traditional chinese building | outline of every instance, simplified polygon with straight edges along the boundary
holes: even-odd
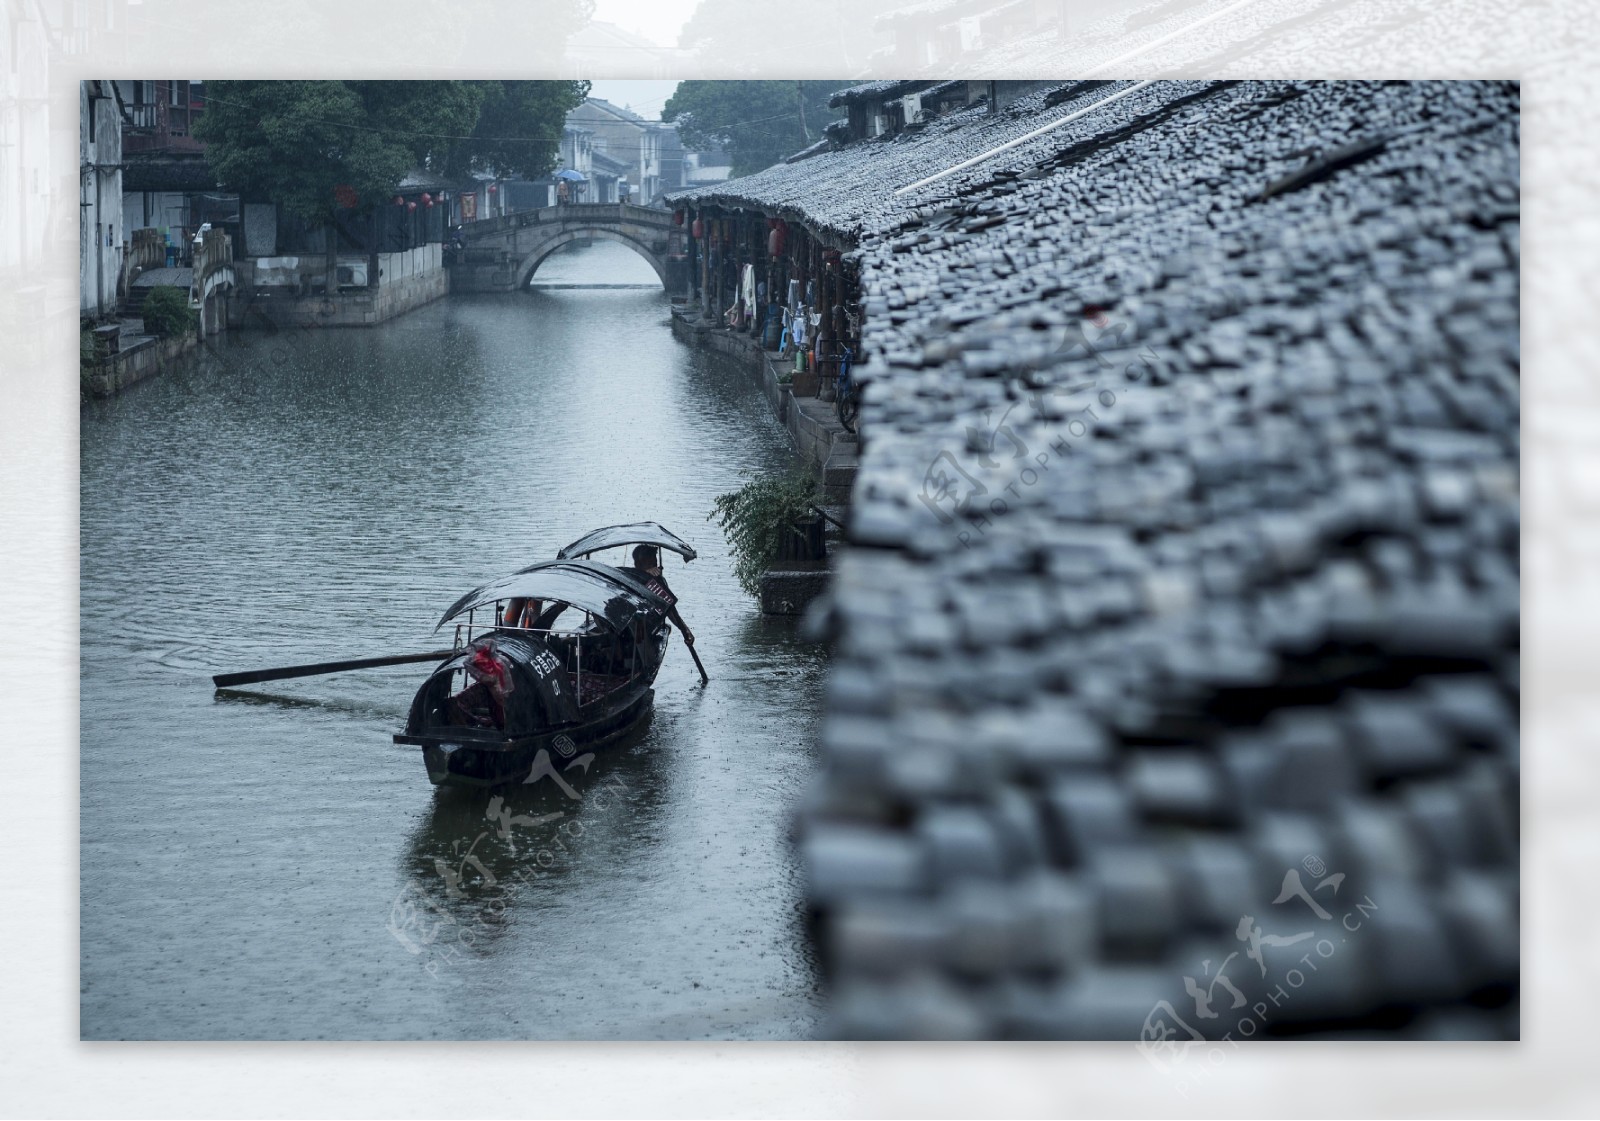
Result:
[[[194,126],[205,110],[205,85],[198,80],[118,80],[114,85],[123,125],[125,162],[121,221],[126,230],[156,229],[173,265],[186,264],[194,233],[206,224],[236,231],[240,216],[238,196],[217,190],[214,175],[205,159],[203,142],[194,135]]]
[[[894,135],[863,135],[749,176],[678,193],[702,287],[697,337],[742,330],[738,279],[754,268],[778,298],[819,316],[814,348],[826,376],[841,338],[855,341],[861,447],[844,553],[820,627],[835,643],[819,777],[798,818],[808,898],[834,997],[829,1037],[1132,1039],[1165,1063],[1203,1042],[1266,1036],[1517,1038],[1519,1031],[1519,90],[1514,82],[1052,82],[993,112],[997,89]],[[861,89],[845,103],[871,117],[913,89]]]
[[[648,122],[632,111],[601,99],[590,98],[568,113],[568,124],[589,130],[593,135],[593,150],[626,168],[626,178],[634,189],[635,201],[648,205],[661,191],[663,138],[670,133],[676,140],[676,133],[670,127]]]

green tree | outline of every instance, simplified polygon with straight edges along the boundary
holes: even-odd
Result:
[[[663,109],[663,120],[676,121],[684,144],[689,149],[721,146],[730,156],[733,176],[745,175],[766,168],[821,138],[823,129],[837,114],[826,105],[833,93],[852,84],[847,81],[733,80],[691,80],[681,82]]]
[[[379,205],[411,168],[427,164],[430,156],[447,157],[457,141],[443,138],[467,135],[476,124],[482,92],[466,82],[225,81],[207,83],[206,109],[195,125],[195,135],[206,142],[207,161],[222,185],[246,198],[276,201],[288,212],[309,221],[321,220],[353,198],[359,207]]]
[[[481,95],[481,106],[471,139],[458,147],[449,161],[449,170],[490,169],[537,179],[553,169],[559,155],[559,142],[567,114],[584,101],[590,87],[588,81],[485,81],[474,83]]]
[[[221,184],[247,198],[276,201],[289,213],[309,221],[325,219],[338,207],[382,205],[409,170],[422,167],[450,175],[483,168],[538,177],[553,166],[566,113],[584,99],[588,83],[567,81],[218,81],[207,83],[207,105],[194,130],[207,145],[207,161]]]

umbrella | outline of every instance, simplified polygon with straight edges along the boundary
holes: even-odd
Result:
[[[587,181],[585,176],[581,173],[575,170],[569,169],[565,169],[556,173],[554,178],[572,181]]]

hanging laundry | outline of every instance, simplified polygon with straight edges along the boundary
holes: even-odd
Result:
[[[747,317],[753,317],[756,310],[756,286],[754,269],[751,264],[746,264],[742,267],[740,287],[740,297],[743,314]]]

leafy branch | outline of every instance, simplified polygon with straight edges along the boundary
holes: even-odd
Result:
[[[801,470],[789,474],[753,478],[738,490],[718,496],[707,520],[715,520],[723,530],[734,555],[734,574],[742,589],[752,596],[759,596],[761,576],[776,557],[783,536],[794,523],[810,515],[812,506],[818,498],[818,482],[811,473]]]

